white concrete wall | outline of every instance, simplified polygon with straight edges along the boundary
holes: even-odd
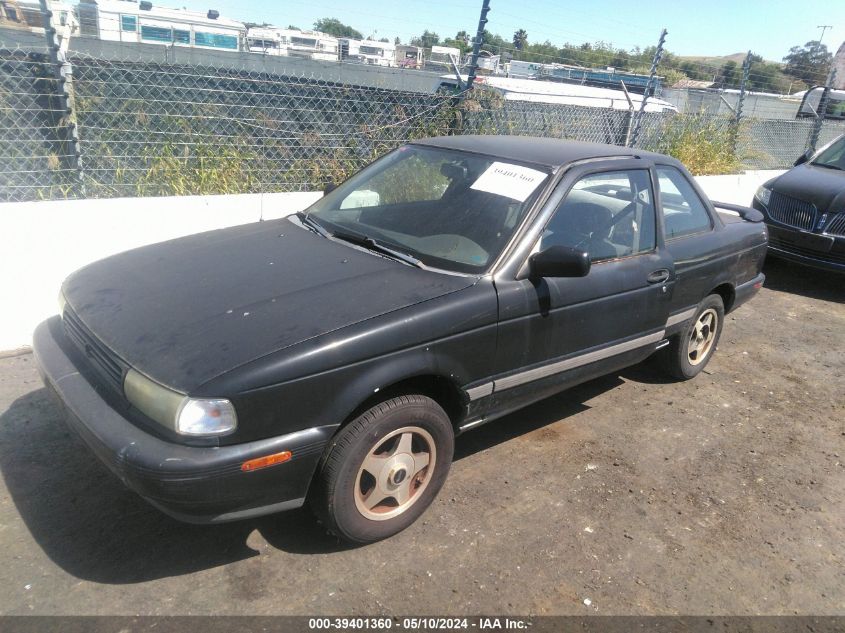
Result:
[[[756,189],[766,181],[782,174],[786,170],[751,170],[741,174],[710,176],[700,176],[695,179],[711,200],[727,203],[750,206]]]
[[[57,311],[58,290],[64,278],[75,270],[89,263],[122,251],[199,232],[282,217],[306,207],[320,197],[322,193],[279,193],[268,194],[50,201],[0,204],[0,341],[0,351],[16,349],[30,345],[32,332],[37,324]]]
[[[0,204],[0,351],[17,349],[30,345],[32,332],[38,323],[56,312],[58,290],[63,279],[73,271],[91,262],[122,251],[203,231],[281,217],[305,208],[323,194],[305,193],[110,199],[55,201]],[[698,181],[710,197],[721,202],[749,205],[757,187],[781,171],[757,171],[739,175],[698,177]]]

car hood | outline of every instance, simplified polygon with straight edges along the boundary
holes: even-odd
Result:
[[[318,235],[286,219],[209,232],[133,250],[96,262],[72,274],[62,287],[67,301],[78,317],[100,340],[131,366],[172,389],[191,393],[211,379],[259,357],[355,323],[472,286],[477,279],[415,268]]]
[[[831,169],[815,166],[811,164],[802,164],[781,175],[770,184],[772,190],[795,198],[813,203],[821,212],[845,210],[845,171]]]

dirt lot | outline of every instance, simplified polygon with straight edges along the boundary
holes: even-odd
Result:
[[[717,354],[706,373],[688,383],[667,383],[648,363],[590,383],[460,437],[457,459],[441,496],[418,524],[388,541],[362,548],[345,548],[316,528],[306,511],[215,527],[188,526],[172,521],[123,488],[64,427],[42,387],[30,355],[0,360],[0,614],[340,614],[413,613],[456,614],[501,613],[526,614],[845,614],[845,284],[844,279],[774,262],[767,265],[768,285],[756,300],[730,316]]]

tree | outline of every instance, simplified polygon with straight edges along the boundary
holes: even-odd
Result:
[[[514,33],[512,41],[514,48],[521,51],[526,46],[528,42],[528,38],[527,33],[524,29],[519,29]]]
[[[440,37],[436,32],[432,32],[425,30],[420,38],[422,42],[422,46],[428,48],[440,44]]]
[[[719,72],[715,83],[722,88],[738,88],[741,80],[741,71],[736,61],[728,60],[722,67]]]
[[[394,40],[394,45],[398,46],[401,45],[401,41],[400,37],[396,36]]]
[[[315,30],[337,37],[346,37],[360,40],[364,39],[362,33],[348,25],[341,23],[337,18],[323,18],[314,23]]]
[[[464,30],[462,30],[457,32],[455,36],[454,40],[461,42],[463,42],[464,47],[468,47],[471,39],[470,35]]]
[[[388,43],[390,42],[389,38],[385,37],[381,38],[377,41],[384,43]]]
[[[784,73],[801,80],[810,85],[824,85],[833,56],[824,44],[814,40],[806,43],[803,47],[795,46],[790,49],[789,54],[782,59],[786,63]]]

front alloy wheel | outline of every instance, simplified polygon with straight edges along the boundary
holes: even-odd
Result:
[[[436,462],[436,446],[433,438],[425,429],[418,427],[403,427],[378,440],[364,460],[358,473],[355,488],[356,507],[362,515],[371,520],[382,521],[398,516],[409,509],[421,496],[431,479],[429,466]]]
[[[359,543],[368,543],[383,539],[408,527],[425,511],[440,490],[448,474],[454,450],[454,435],[451,421],[443,409],[431,398],[421,395],[407,395],[389,399],[372,407],[343,427],[331,441],[321,462],[309,498],[311,507],[331,532],[348,541]]]

